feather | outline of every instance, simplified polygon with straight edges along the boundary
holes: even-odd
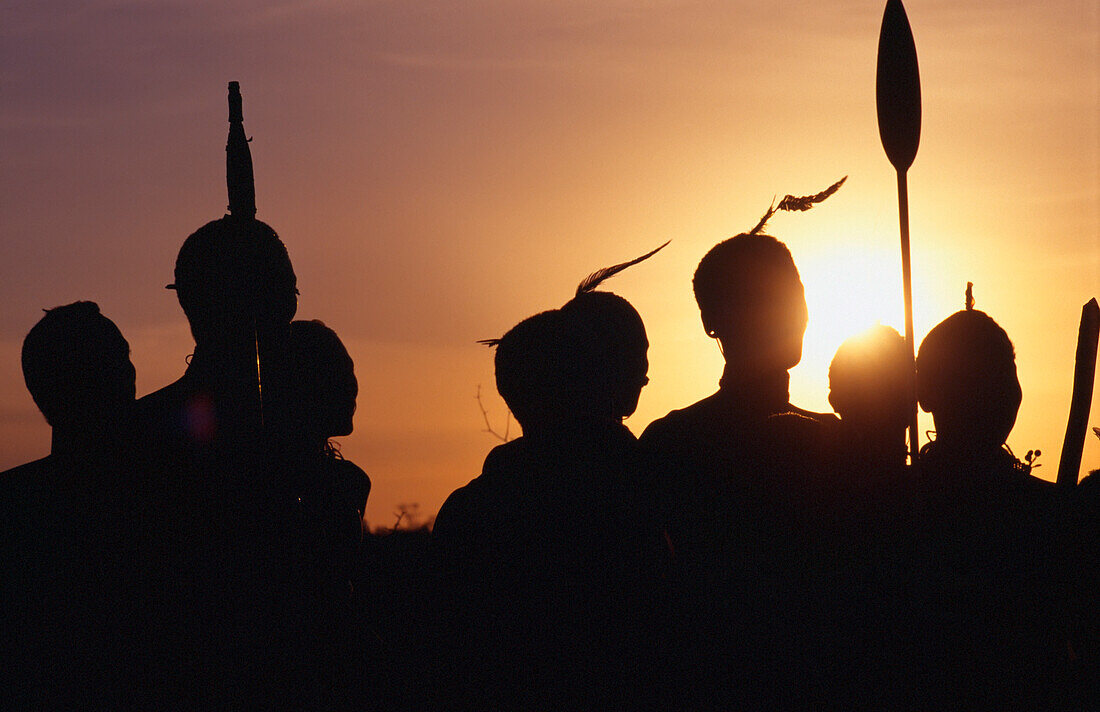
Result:
[[[965,293],[965,311],[972,311],[974,307],[975,301],[973,295],[973,283],[968,281]]]
[[[487,346],[491,348],[495,347],[499,345],[502,339],[496,338],[487,339],[479,340],[475,343],[481,344]]]
[[[667,241],[657,248],[639,257],[629,261],[609,267],[601,269],[591,274],[583,280],[578,287],[576,292],[576,296],[589,292],[594,291],[599,284],[618,273],[651,257],[671,242]]]
[[[814,195],[797,197],[792,195],[786,195],[777,207],[777,210],[794,211],[804,211],[808,210],[818,203],[822,202],[836,192],[846,180],[848,176],[845,176],[838,181],[824,190]]]
[[[846,180],[846,175],[838,181],[819,193],[807,196],[796,196],[788,194],[776,206],[773,198],[773,203],[754,228],[746,234],[753,235],[759,234],[765,227],[768,220],[778,211],[805,211],[810,209],[816,204],[822,202],[836,192]]]
[[[776,209],[773,198],[772,204],[753,229],[746,234],[752,235],[756,235],[762,232],[762,231],[766,226],[767,221],[773,216],[776,211]]]

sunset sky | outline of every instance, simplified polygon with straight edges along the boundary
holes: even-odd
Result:
[[[321,318],[341,335],[356,363],[361,391],[354,435],[341,439],[343,453],[369,473],[374,484],[367,515],[374,525],[392,524],[399,503],[415,503],[430,517],[450,492],[476,475],[495,438],[486,432],[475,396],[479,385],[493,426],[503,429],[506,409],[495,393],[491,351],[477,344],[535,312],[562,305],[585,274],[673,241],[662,253],[605,285],[635,304],[650,331],[651,382],[628,426],[638,434],[650,421],[715,391],[722,363],[716,344],[704,335],[689,285],[694,266],[712,244],[752,227],[775,195],[814,193],[847,174],[847,184],[811,213],[776,215],[768,230],[789,245],[806,285],[810,316],[803,363],[792,372],[792,401],[806,408],[828,411],[826,365],[842,340],[877,321],[903,328],[895,177],[879,143],[875,107],[875,64],[882,0],[748,2],[744,0],[239,1],[17,2],[0,12],[0,470],[49,453],[49,430],[24,388],[19,362],[21,340],[45,307],[94,299],[130,340],[140,396],[179,378],[194,344],[173,293],[164,289],[184,237],[225,210],[226,82],[239,79],[255,165],[258,215],[284,238],[299,278],[299,318]],[[906,5],[919,52],[923,99],[922,145],[909,175],[917,337],[963,305],[964,285],[1013,338],[1025,400],[1009,443],[1017,455],[1041,447],[1039,476],[1054,479],[1067,417],[1080,306],[1100,291],[1100,8],[1095,1],[909,0]],[[1089,434],[1082,470],[1100,468],[1100,443]],[[1089,423],[1100,426],[1100,390]]]

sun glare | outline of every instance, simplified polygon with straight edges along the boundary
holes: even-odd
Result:
[[[804,342],[803,363],[817,370],[827,367],[836,350],[844,340],[879,323],[894,327],[900,332],[904,332],[904,317],[901,292],[900,259],[895,250],[882,249],[843,253],[827,253],[800,256],[799,266],[809,307],[809,322]]]

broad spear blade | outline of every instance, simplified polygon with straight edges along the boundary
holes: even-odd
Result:
[[[921,96],[918,64],[915,44],[909,22],[901,0],[888,0],[884,13],[878,48],[876,91],[877,108],[880,137],[889,160],[898,171],[906,171],[913,163],[919,144],[921,125]]]
[[[897,173],[905,319],[905,337],[911,358],[915,356],[915,340],[913,322],[907,180],[906,173],[914,160],[919,144],[921,112],[919,73],[915,45],[909,23],[901,0],[887,0],[880,35],[877,66],[876,95],[880,135],[886,153]],[[910,462],[915,466],[919,452],[917,412],[915,407],[910,415],[909,432]]]
[[[230,215],[240,218],[254,218],[256,213],[254,176],[251,153],[243,127],[243,117],[242,98],[238,81],[230,81],[228,88],[229,120],[230,126],[226,148],[226,172]]]

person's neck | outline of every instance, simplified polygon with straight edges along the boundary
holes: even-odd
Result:
[[[233,384],[250,383],[254,384],[263,362],[266,349],[262,344],[258,345],[253,336],[231,339],[223,339],[196,345],[187,370],[190,376],[199,378],[205,381],[222,382]]]
[[[593,416],[578,416],[564,420],[547,423],[540,423],[524,430],[524,437],[533,444],[552,444],[571,443],[575,445],[604,438],[611,432],[623,429],[622,422],[611,418],[601,418]]]
[[[291,457],[306,459],[311,459],[322,455],[325,451],[328,439],[324,437],[314,436],[304,436],[291,434],[281,439],[278,446]]]
[[[720,392],[727,397],[735,399],[738,404],[747,408],[768,410],[770,412],[778,412],[789,404],[789,372],[785,369],[762,371],[747,371],[738,369],[736,365],[727,363],[720,381]]]

